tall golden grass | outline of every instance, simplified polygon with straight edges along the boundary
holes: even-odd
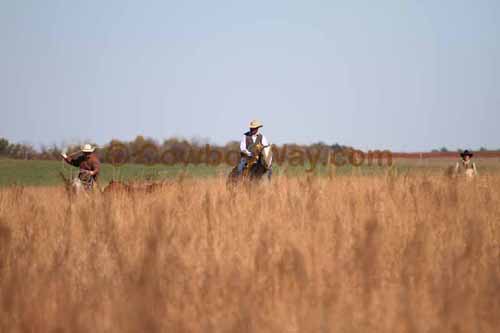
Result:
[[[454,181],[443,177],[405,176],[306,178],[277,178],[270,184],[265,183],[231,190],[226,188],[224,179],[180,180],[154,193],[124,193],[71,197],[61,188],[8,188],[0,190],[0,332],[500,332],[500,176],[485,176],[472,182]]]

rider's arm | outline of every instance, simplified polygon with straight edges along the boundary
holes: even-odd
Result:
[[[71,164],[70,159],[70,157],[66,156],[62,156],[64,161],[69,164]]]
[[[246,148],[246,138],[244,135],[240,143],[240,151],[248,156],[251,156],[251,152]]]
[[[65,162],[76,167],[79,167],[81,162],[81,159],[79,158],[75,158],[70,156],[66,156],[68,157],[64,158]]]
[[[97,176],[100,170],[100,164],[99,160],[95,157],[93,158],[92,158],[90,162],[91,170],[91,175],[96,176]]]

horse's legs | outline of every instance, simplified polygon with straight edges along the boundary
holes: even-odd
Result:
[[[75,178],[74,180],[73,178],[72,185],[73,191],[77,194],[81,192],[83,186],[81,180],[77,178]]]
[[[267,170],[267,175],[268,181],[271,181],[272,175],[272,168],[269,168],[268,172]]]

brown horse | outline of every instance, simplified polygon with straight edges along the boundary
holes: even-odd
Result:
[[[152,183],[146,182],[147,183],[131,182],[127,183],[113,180],[101,191],[106,194],[107,193],[152,193],[160,190],[167,187],[172,184],[166,181],[160,182],[150,182]]]

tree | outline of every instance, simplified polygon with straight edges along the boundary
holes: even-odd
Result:
[[[335,151],[339,151],[343,149],[343,148],[340,144],[336,143],[334,143],[334,144],[330,146],[331,150]]]
[[[444,147],[440,148],[440,152],[448,152],[448,149],[447,148],[443,146]]]
[[[9,142],[8,140],[4,138],[0,138],[0,155],[7,155],[9,146]]]
[[[36,154],[36,150],[30,145],[26,144],[22,144],[16,143],[18,144],[13,144],[9,145],[9,148],[8,153],[9,157],[20,159],[32,159]]]

